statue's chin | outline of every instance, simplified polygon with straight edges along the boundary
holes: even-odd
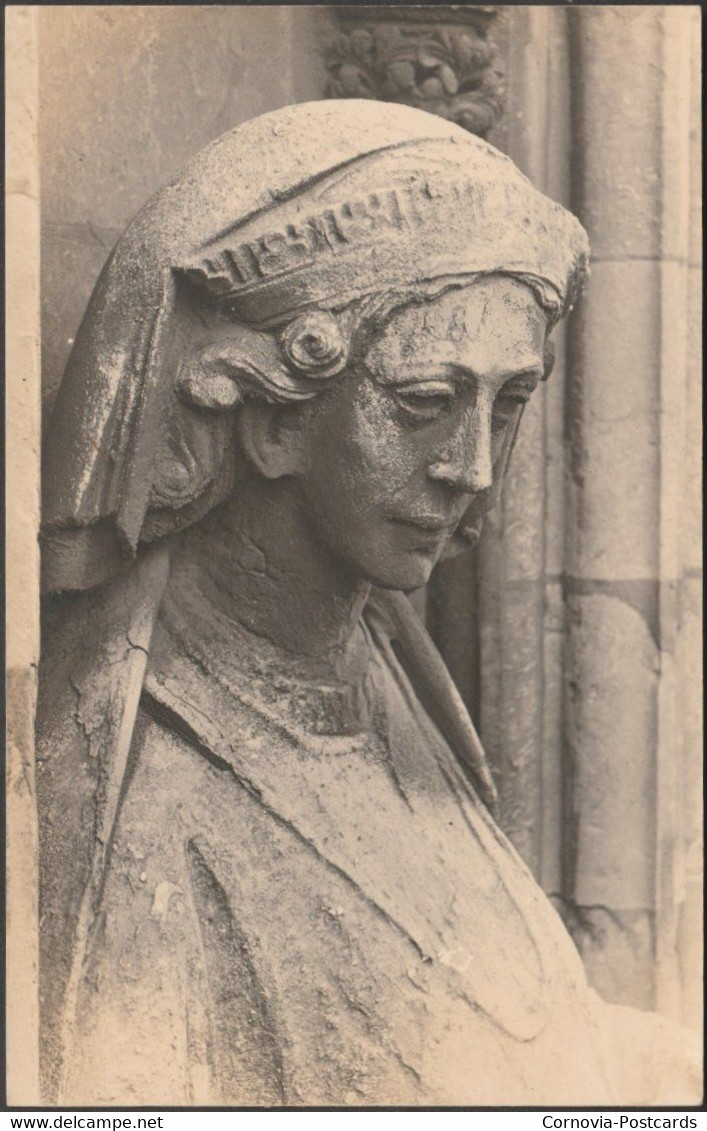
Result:
[[[434,557],[426,558],[422,554],[417,561],[408,561],[405,568],[399,568],[394,571],[383,571],[368,579],[379,588],[407,593],[413,593],[427,584],[434,569],[440,562],[450,560],[470,551],[476,544],[480,535],[481,521],[477,525],[461,527],[447,540],[442,550]]]
[[[403,561],[398,560],[393,567],[390,563],[386,563],[386,568],[380,568],[366,572],[365,580],[380,589],[408,593],[413,592],[423,587],[428,581],[435,565],[442,555],[428,557],[421,555],[416,559],[411,555],[406,555]]]
[[[472,549],[479,541],[483,521],[479,519],[475,524],[460,525],[449,540],[440,559],[446,561],[456,557]]]

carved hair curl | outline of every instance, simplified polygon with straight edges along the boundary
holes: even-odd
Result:
[[[289,366],[313,379],[325,379],[340,373],[344,368],[348,359],[349,349],[348,335],[345,335],[339,322],[330,311],[312,311],[298,316],[279,333],[279,345]]]

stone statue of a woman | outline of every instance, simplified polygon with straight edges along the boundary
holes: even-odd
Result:
[[[681,1050],[656,1017],[604,1005],[588,990],[578,955],[551,906],[492,819],[493,787],[478,739],[437,653],[402,593],[422,586],[456,531],[476,528],[502,473],[523,404],[547,372],[548,334],[579,293],[585,272],[586,238],[575,218],[537,192],[506,157],[452,124],[412,109],[351,101],[307,104],[265,115],[216,140],[146,206],[119,241],[96,286],[61,385],[46,449],[43,542],[47,606],[39,724],[43,1074],[47,1098],[69,1104],[427,1105],[670,1102],[693,1098]]]

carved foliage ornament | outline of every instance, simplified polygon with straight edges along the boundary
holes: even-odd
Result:
[[[491,6],[460,9],[452,7],[383,9],[361,7],[358,12],[345,9],[336,17],[341,29],[330,44],[326,61],[330,78],[327,92],[330,97],[380,99],[414,106],[454,122],[478,136],[485,136],[501,117],[503,92],[501,75],[493,69],[494,49],[486,34],[497,13]]]

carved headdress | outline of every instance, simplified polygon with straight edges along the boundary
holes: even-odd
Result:
[[[184,287],[211,298],[233,318],[236,363],[218,378],[246,386],[249,380],[274,399],[313,396],[317,384],[298,373],[296,360],[269,331],[312,309],[332,311],[378,292],[491,272],[513,273],[531,284],[554,320],[565,314],[581,287],[586,270],[587,239],[575,218],[536,190],[505,155],[455,125],[412,108],[348,101],[303,104],[266,114],[222,136],[195,157],[182,174],[155,195],[122,235],[100,277],[77,336],[55,406],[45,451],[43,522],[45,589],[90,588],[133,557],[139,544],[194,520],[224,495],[222,457],[204,456],[196,508],[192,485],[189,509],[169,475],[175,415],[204,410],[184,407],[186,340],[180,304]],[[175,520],[146,523],[146,516],[156,511]],[[205,452],[196,450],[190,454],[195,465]],[[225,427],[212,418],[208,428]]]

